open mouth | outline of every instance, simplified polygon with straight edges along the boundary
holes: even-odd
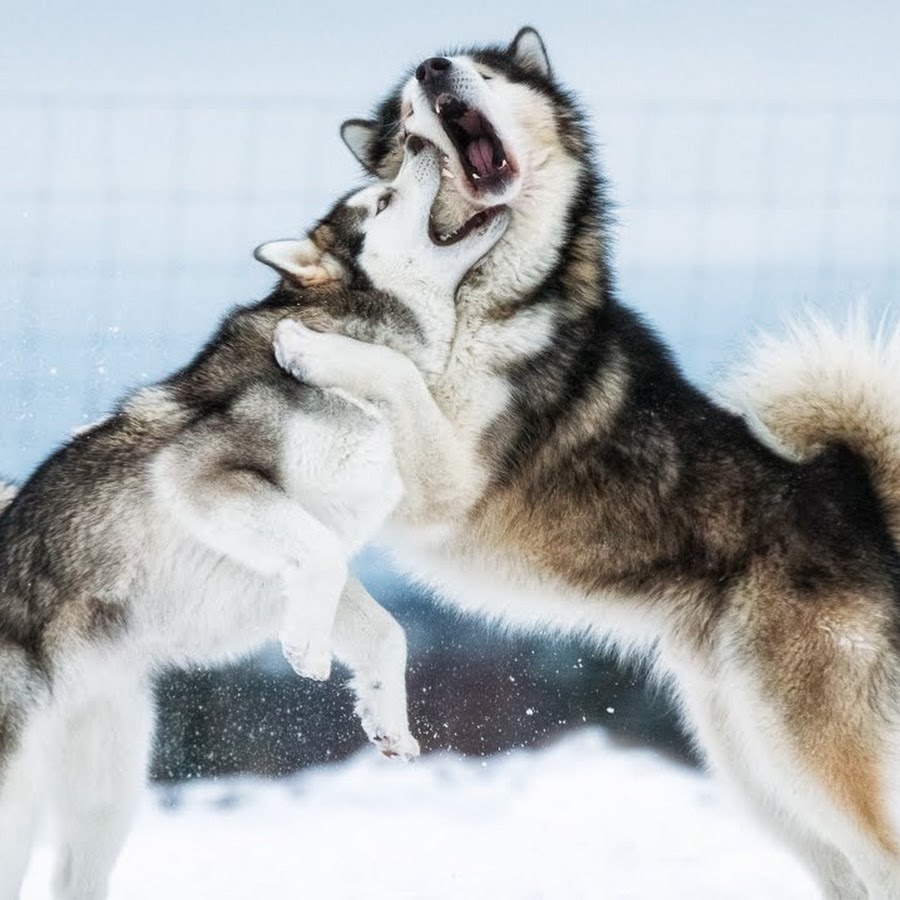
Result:
[[[460,226],[452,231],[444,233],[438,231],[433,222],[429,223],[429,237],[435,245],[443,247],[455,244],[463,240],[478,229],[486,225],[501,212],[506,208],[503,206],[494,206],[480,211],[466,221]]]
[[[477,109],[467,104],[451,93],[442,93],[435,99],[434,108],[446,133],[457,151],[462,168],[473,190],[477,193],[485,191],[495,193],[503,191],[515,176],[515,171],[504,147],[490,121]]]

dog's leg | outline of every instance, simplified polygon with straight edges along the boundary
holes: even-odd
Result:
[[[869,895],[859,876],[845,855],[833,845],[822,840],[811,831],[800,824],[790,815],[763,800],[759,786],[755,785],[751,788],[745,788],[746,794],[757,809],[762,820],[768,823],[771,829],[796,855],[804,864],[821,889],[823,900],[868,900]]]
[[[896,877],[897,871],[884,847],[873,846],[860,822],[847,812],[847,804],[836,791],[810,775],[812,759],[805,759],[790,749],[797,741],[785,738],[784,729],[773,720],[765,727],[747,717],[750,710],[764,711],[764,700],[726,681],[714,686],[693,679],[682,671],[681,685],[687,711],[714,768],[735,783],[752,809],[779,839],[797,855],[816,880],[826,900],[887,900],[900,895],[874,887],[878,878]],[[873,867],[883,869],[875,883],[870,876]],[[851,781],[858,775],[850,766],[846,774]],[[750,680],[741,678],[739,683],[747,686]]]
[[[369,738],[385,755],[408,759],[419,755],[419,746],[409,729],[405,679],[407,650],[404,631],[392,616],[371,597],[361,584],[351,578],[345,587],[337,612],[334,631],[334,650],[337,657],[351,669],[353,676],[351,684],[357,696],[356,711]]]
[[[433,398],[420,372],[409,358],[391,348],[359,341],[338,334],[314,332],[293,319],[284,319],[276,328],[274,348],[279,365],[299,380],[322,387],[340,388],[385,410],[392,427],[395,451],[405,491],[399,512],[401,518],[412,524],[423,524],[451,520],[467,510],[477,498],[480,488],[472,455],[459,440],[452,425]]]
[[[823,840],[780,803],[760,780],[759,770],[744,755],[739,742],[726,732],[719,734],[715,740],[705,742],[717,770],[734,782],[757,817],[782,843],[793,851],[816,881],[822,893],[823,900],[867,900],[868,894],[862,882],[847,857],[833,845]]]
[[[46,774],[41,754],[44,749],[37,722],[26,719],[13,728],[12,722],[19,717],[19,712],[11,709],[0,697],[0,900],[17,900],[27,866],[36,825],[40,794]]]
[[[189,448],[172,448],[164,464],[164,477],[172,486],[167,500],[182,525],[211,549],[265,576],[280,579],[285,597],[285,612],[279,636],[285,656],[298,674],[319,680],[328,679],[331,666],[331,634],[337,606],[347,575],[347,552],[336,535],[259,472],[231,468],[207,457],[194,441]]]
[[[0,763],[0,900],[17,900],[27,865],[34,835],[39,797],[38,790],[44,774],[33,753],[39,748],[31,747],[24,743],[17,745],[6,743],[6,750]]]
[[[54,897],[58,900],[101,900],[106,897],[109,876],[124,842],[144,785],[153,719],[149,687],[138,678],[117,672],[102,680],[92,679],[93,692],[74,695],[56,724],[58,737],[54,742],[50,768],[51,778],[50,800],[57,822],[60,844],[54,879]]]

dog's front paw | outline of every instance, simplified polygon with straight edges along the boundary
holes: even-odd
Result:
[[[408,762],[420,755],[420,747],[418,741],[407,731],[405,734],[385,734],[377,733],[369,739],[371,740],[384,756]]]
[[[376,711],[379,703],[370,703],[365,697],[360,697],[356,705],[356,713],[369,740],[387,757],[408,761],[419,756],[420,752],[419,744],[409,730],[405,715],[386,716]],[[388,725],[388,719],[393,720]]]
[[[315,340],[315,333],[302,324],[290,318],[285,318],[278,323],[275,330],[273,342],[274,353],[279,366],[298,380],[306,382],[313,380],[313,374],[310,370],[309,364],[311,355],[309,351],[311,339]]]
[[[372,390],[381,382],[391,380],[391,373],[406,373],[412,362],[400,353],[387,347],[358,340],[336,333],[314,331],[297,321],[288,318],[280,321],[276,327],[273,342],[275,358],[281,367],[299,381],[324,388],[339,388],[361,398],[371,398]]]
[[[281,644],[283,655],[297,675],[319,681],[326,681],[330,678],[332,662],[330,650],[312,647],[310,644],[298,645],[282,640]]]

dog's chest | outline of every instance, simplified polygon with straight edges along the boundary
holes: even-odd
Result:
[[[506,318],[494,317],[475,311],[460,315],[453,347],[444,373],[432,386],[432,393],[444,413],[453,424],[458,439],[474,448],[480,444],[485,433],[497,418],[512,411],[516,388],[510,374],[513,367],[544,351],[552,340],[554,321],[550,305],[523,310]],[[472,303],[477,311],[480,304]]]

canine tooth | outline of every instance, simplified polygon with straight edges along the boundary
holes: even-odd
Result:
[[[499,167],[500,171],[508,166],[508,162],[506,158],[505,157]]]
[[[482,177],[478,174],[473,172],[472,175],[473,180],[480,180],[481,178]]]
[[[441,169],[442,177],[453,179],[456,177],[449,168],[445,167]]]

